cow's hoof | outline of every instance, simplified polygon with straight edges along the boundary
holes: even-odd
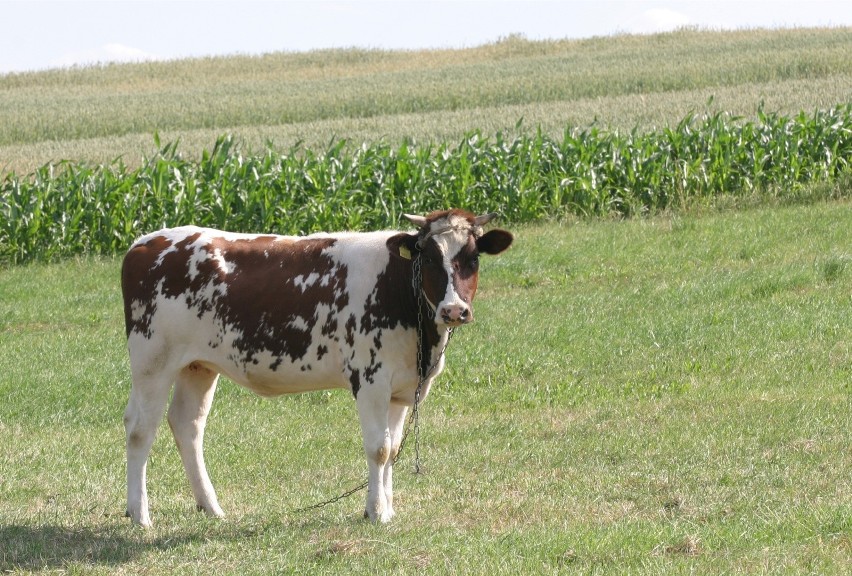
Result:
[[[153,525],[150,519],[146,517],[134,518],[130,511],[126,509],[125,513],[125,517],[130,519],[133,524],[145,529],[153,527]]]
[[[367,510],[365,510],[363,516],[364,519],[377,524],[384,524],[389,523],[395,514],[393,510],[386,510],[381,513],[377,513],[375,516],[371,516]]]
[[[197,512],[204,512],[208,516],[212,518],[222,519],[225,517],[224,513],[218,505],[207,507],[197,503],[196,508]]]

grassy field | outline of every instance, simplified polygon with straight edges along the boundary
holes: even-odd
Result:
[[[232,133],[251,150],[263,150],[268,142],[285,151],[297,142],[322,150],[334,138],[348,138],[355,144],[383,140],[394,146],[407,139],[428,142],[458,141],[469,131],[513,133],[520,117],[528,131],[540,126],[546,135],[561,137],[567,125],[585,127],[596,121],[600,126],[624,130],[666,127],[690,113],[728,112],[753,118],[761,101],[769,111],[791,115],[852,101],[852,31],[848,28],[720,32],[687,30],[651,36],[629,36],[542,42],[513,37],[479,48],[409,52],[369,50],[340,50],[125,65],[0,76],[0,172],[28,173],[48,162],[69,158],[107,164],[118,156],[133,167],[154,150],[152,133],[158,131],[163,141],[180,140],[185,153],[196,158],[224,132]]]
[[[525,573],[844,574],[852,559],[852,255],[849,238],[852,204],[844,201],[803,206],[674,215],[646,219],[516,227],[517,242],[510,252],[483,263],[476,324],[462,330],[449,351],[450,367],[423,408],[423,475],[413,475],[411,454],[398,465],[398,517],[387,528],[362,522],[362,494],[307,515],[292,512],[361,482],[364,469],[354,405],[346,393],[317,393],[265,402],[227,382],[220,386],[208,428],[207,460],[229,519],[217,523],[197,514],[167,426],[161,428],[149,469],[154,529],[144,533],[125,520],[122,414],[129,388],[118,285],[118,259],[86,258],[9,268],[0,275],[0,521],[0,570],[81,574],[348,572]]]

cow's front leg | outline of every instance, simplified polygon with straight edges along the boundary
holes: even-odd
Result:
[[[393,470],[394,462],[399,451],[404,429],[405,418],[407,411],[407,406],[396,404],[391,404],[389,408],[388,417],[389,429],[391,441],[391,450],[389,459],[385,466],[384,477],[384,485],[386,505],[390,517],[394,517],[393,498]]]
[[[389,507],[385,487],[385,479],[386,469],[390,467],[392,442],[388,422],[388,415],[390,403],[388,390],[377,383],[361,387],[356,399],[362,431],[363,441],[368,467],[368,490],[365,514],[371,521],[385,523],[391,519],[393,509]]]

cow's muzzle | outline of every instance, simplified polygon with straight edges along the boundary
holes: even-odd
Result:
[[[463,325],[473,321],[473,313],[470,306],[463,303],[440,306],[437,316],[443,324],[452,327]]]

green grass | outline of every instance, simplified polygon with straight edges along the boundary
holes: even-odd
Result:
[[[449,367],[422,410],[424,475],[413,475],[411,453],[400,463],[397,476],[398,516],[390,526],[374,526],[361,521],[362,494],[306,515],[291,512],[361,482],[364,472],[355,407],[346,392],[318,393],[265,402],[227,382],[220,386],[208,426],[207,449],[210,471],[229,519],[216,523],[196,513],[176,450],[165,425],[154,447],[149,472],[154,530],[133,529],[125,518],[122,414],[129,387],[118,284],[118,259],[85,257],[51,265],[33,264],[0,270],[0,570],[81,574],[346,572],[453,573],[607,573],[844,574],[852,559],[852,386],[852,254],[848,240],[852,207],[848,200],[802,206],[702,213],[697,210],[644,219],[513,226],[518,239],[510,252],[483,263],[476,324],[462,329],[449,351]]]

